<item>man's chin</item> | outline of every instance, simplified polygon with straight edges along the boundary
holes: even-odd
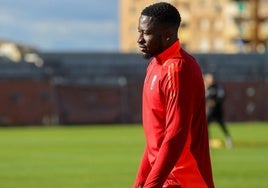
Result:
[[[151,54],[146,53],[142,52],[142,57],[145,59],[150,59],[152,57]]]

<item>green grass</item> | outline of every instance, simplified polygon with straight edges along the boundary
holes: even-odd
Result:
[[[141,126],[132,125],[89,126],[72,126],[26,127],[0,128],[0,188],[102,188],[106,187],[113,188],[123,188],[131,187],[134,180],[143,148],[144,142],[143,132]],[[211,149],[211,155],[213,167],[214,180],[217,188],[264,188],[268,187],[267,175],[268,173],[268,123],[229,123],[229,127],[234,138],[235,144],[234,148],[230,149],[223,148]],[[215,138],[223,140],[223,136],[220,130],[217,126],[212,125],[210,130],[214,139]]]
[[[268,170],[268,123],[229,123],[229,128],[234,139],[234,148],[229,150],[224,148],[216,149],[211,149],[211,155],[213,166],[214,180],[217,188],[250,188],[254,187],[259,188],[268,188],[268,182],[267,178]],[[218,127],[213,124],[211,131],[214,138],[218,138],[224,140],[223,134]]]

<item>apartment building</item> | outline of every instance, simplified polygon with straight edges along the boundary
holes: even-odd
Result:
[[[195,53],[221,53],[258,52],[262,53],[268,50],[268,0],[169,0],[168,2],[172,4],[178,8],[182,17],[182,21],[179,33],[179,37],[184,47],[189,51]],[[120,50],[123,52],[137,52],[137,31],[138,19],[143,8],[148,5],[160,1],[152,0],[143,1],[141,0],[119,0],[120,46]]]

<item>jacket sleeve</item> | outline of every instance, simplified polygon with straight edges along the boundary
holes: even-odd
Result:
[[[142,157],[140,165],[138,170],[137,175],[133,188],[137,188],[141,185],[143,186],[151,169],[151,166],[149,162],[148,157],[147,147],[145,147],[145,150]]]
[[[168,65],[162,74],[163,79],[161,85],[163,95],[165,99],[166,111],[166,123],[165,136],[161,146],[155,162],[143,188],[158,188],[162,186],[175,165],[182,152],[187,140],[187,136],[189,131],[190,117],[190,95],[188,91],[191,84],[188,79],[189,79],[189,74],[182,70],[183,62],[173,62]]]

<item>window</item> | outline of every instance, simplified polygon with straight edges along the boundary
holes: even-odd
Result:
[[[201,19],[199,24],[201,24],[199,26],[201,31],[205,32],[209,31],[210,25],[210,24],[209,20],[204,18],[205,19]]]

